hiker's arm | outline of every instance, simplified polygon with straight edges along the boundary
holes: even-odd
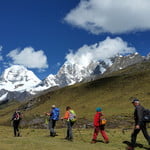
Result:
[[[137,107],[137,116],[138,118],[137,125],[141,126],[140,125],[142,124],[143,118],[143,111],[141,107]]]
[[[61,119],[68,119],[69,117],[69,112],[67,110],[65,114],[63,118],[62,116]]]
[[[45,115],[50,116],[52,114],[48,112],[44,112]]]

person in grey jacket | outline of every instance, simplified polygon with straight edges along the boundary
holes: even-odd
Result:
[[[132,104],[134,105],[135,109],[134,113],[135,127],[131,136],[131,146],[128,147],[127,150],[134,150],[136,144],[136,140],[137,136],[140,131],[141,129],[142,131],[144,136],[147,141],[148,141],[148,142],[150,146],[150,136],[149,136],[147,131],[146,124],[143,120],[143,117],[145,108],[141,105],[140,104],[139,100],[137,99],[133,99]]]

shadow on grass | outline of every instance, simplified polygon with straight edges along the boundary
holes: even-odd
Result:
[[[136,143],[135,147],[138,147],[142,149],[149,150],[150,150],[150,148],[146,147],[145,147],[141,144],[140,143]],[[131,146],[131,142],[127,141],[124,141],[122,142],[128,146]]]
[[[96,140],[96,142],[104,143],[104,141],[102,140]]]

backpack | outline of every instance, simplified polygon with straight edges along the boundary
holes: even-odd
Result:
[[[100,125],[106,125],[107,121],[103,114],[101,112],[99,118],[100,116]]]
[[[69,116],[69,120],[72,122],[76,122],[76,114],[74,110],[69,110],[69,114],[70,112]]]
[[[21,120],[22,118],[21,117],[21,113],[19,112],[15,112],[13,118],[13,120]]]
[[[52,110],[52,114],[51,119],[55,120],[59,120],[59,116],[60,112],[59,108],[55,108]]]
[[[148,109],[146,109],[144,110],[143,121],[147,123],[150,122],[150,110]]]

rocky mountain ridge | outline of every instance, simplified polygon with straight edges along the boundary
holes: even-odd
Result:
[[[105,73],[109,74],[110,73],[127,67],[134,64],[140,63],[144,61],[149,61],[150,59],[150,54],[146,57],[142,56],[138,53],[134,53],[126,56],[116,56],[116,57],[101,61],[102,60],[100,60],[96,62],[94,61],[90,63],[87,67],[78,65],[79,64],[71,64],[67,62],[66,61],[55,76],[51,74],[46,78],[42,81],[36,77],[36,76],[33,72],[26,69],[25,67],[17,65],[12,66],[4,71],[0,78],[0,102],[3,101],[16,99],[14,100],[24,100],[28,98],[32,95],[34,95],[38,93],[53,87],[62,87],[70,85],[84,81],[88,81],[91,79],[93,80],[95,76],[99,76]]]

